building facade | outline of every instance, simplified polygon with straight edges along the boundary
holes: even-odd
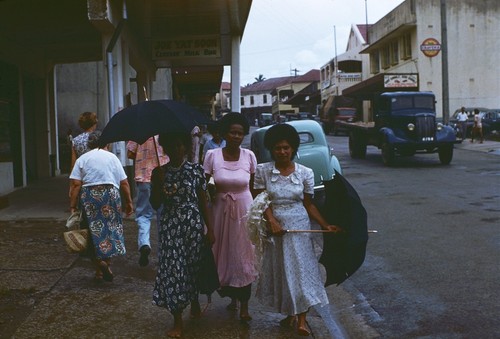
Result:
[[[462,106],[500,108],[500,70],[498,56],[500,52],[500,0],[445,0],[406,0],[368,29],[368,46],[360,52],[369,56],[368,64],[363,63],[363,81],[342,91],[343,94],[355,97],[361,100],[369,100],[373,95],[384,91],[407,90],[432,91],[436,96],[437,101],[436,106],[438,117],[443,117],[446,123],[451,112]],[[365,112],[365,117],[370,118],[370,112]],[[365,69],[370,73],[365,78]]]

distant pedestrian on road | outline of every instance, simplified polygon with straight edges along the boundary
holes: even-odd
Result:
[[[458,113],[457,117],[461,134],[461,139],[464,140],[466,139],[467,135],[467,128],[468,116],[466,111],[465,113],[465,107],[461,107],[461,111]]]
[[[254,185],[256,194],[267,190],[271,204],[264,212],[268,232],[273,235],[273,241],[265,242],[261,270],[256,295],[262,303],[287,316],[279,324],[284,327],[296,328],[298,335],[306,336],[310,334],[306,322],[306,316],[310,307],[329,303],[321,278],[318,260],[315,254],[311,237],[308,233],[285,234],[285,230],[309,230],[311,226],[310,218],[314,220],[325,230],[338,231],[337,227],[327,223],[312,202],[314,191],[314,175],[312,170],[293,161],[300,143],[300,138],[295,128],[287,124],[279,124],[271,127],[265,134],[264,145],[270,151],[273,162],[259,164],[256,171]]]
[[[153,170],[152,177],[151,206],[156,209],[162,205],[159,227],[159,260],[153,295],[153,302],[158,306],[166,308],[174,316],[174,327],[166,333],[169,337],[180,338],[183,328],[182,311],[191,304],[191,317],[198,317],[202,314],[198,300],[199,290],[197,282],[197,275],[200,267],[201,251],[204,240],[213,245],[214,237],[211,221],[208,214],[205,177],[201,165],[186,160],[191,151],[191,137],[189,132],[179,133],[160,134],[159,142],[170,159],[168,163]],[[204,226],[208,229],[205,235]]]
[[[158,143],[158,136],[154,136],[149,138],[146,142],[140,145],[130,140],[127,144],[127,157],[134,160],[136,189],[137,195],[135,213],[135,218],[138,228],[138,249],[140,253],[139,264],[142,267],[147,266],[149,262],[149,255],[151,251],[150,234],[151,223],[155,213],[149,201],[151,190],[151,174],[154,168],[165,164],[169,161],[168,156],[164,154],[162,147]]]
[[[89,133],[88,140],[89,151],[77,159],[70,175],[70,211],[82,210],[84,221],[90,232],[90,245],[89,254],[96,269],[95,278],[98,280],[113,281],[113,274],[110,268],[111,264],[111,258],[120,255],[125,255],[126,251],[123,231],[121,193],[125,200],[125,212],[128,217],[133,211],[133,204],[126,175],[122,165],[116,155],[103,148],[97,148],[100,135],[99,130]]]
[[[480,114],[479,115],[479,111],[476,107],[476,109],[474,109],[474,124],[471,135],[471,142],[474,142],[474,137],[479,135],[480,143],[483,143],[483,139],[482,122],[482,118]]]
[[[214,232],[216,240],[213,249],[221,287],[218,293],[223,297],[228,296],[232,299],[229,309],[237,309],[236,301],[241,302],[240,319],[244,321],[252,320],[248,310],[248,304],[251,294],[251,285],[257,278],[258,273],[255,268],[254,247],[250,240],[246,224],[246,216],[253,200],[251,189],[257,162],[254,153],[250,150],[241,148],[241,144],[245,135],[249,134],[249,124],[246,118],[240,113],[227,113],[219,122],[220,131],[226,142],[225,147],[211,150],[206,153],[204,164],[204,169],[207,181],[213,176],[216,192],[212,204]]]
[[[78,122],[79,126],[83,129],[83,132],[72,139],[72,146],[71,169],[72,169],[75,163],[76,159],[89,150],[88,143],[88,138],[90,133],[96,130],[97,124],[98,123],[97,114],[94,112],[85,112],[80,115]]]

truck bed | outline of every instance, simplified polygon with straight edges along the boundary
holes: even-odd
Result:
[[[336,125],[337,124],[345,128],[350,129],[366,130],[374,128],[375,124],[374,122],[364,122],[360,121],[354,122],[336,121]]]

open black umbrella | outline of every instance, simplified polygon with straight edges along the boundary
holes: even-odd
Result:
[[[211,121],[207,116],[185,103],[172,100],[153,100],[151,101],[144,101],[126,108],[116,113],[109,121],[103,130],[99,141],[101,146],[105,145],[112,142],[133,140],[139,144],[144,143],[147,139],[157,134],[180,131],[191,131],[195,125],[207,124]]]
[[[356,191],[341,174],[335,171],[334,179],[324,182],[325,186],[325,201],[324,206],[319,207],[323,217],[327,220],[329,224],[336,225],[342,228],[345,232],[337,233],[324,233],[323,238],[324,242],[323,247],[323,251],[319,261],[325,268],[327,275],[325,286],[333,284],[339,285],[354,273],[364,262],[368,238],[367,221],[367,214]]]

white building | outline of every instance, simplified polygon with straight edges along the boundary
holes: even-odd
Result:
[[[407,89],[433,92],[436,96],[437,104],[437,115],[446,118],[458,107],[463,106],[500,107],[500,57],[500,0],[446,0],[441,7],[441,0],[407,0],[368,29],[368,47],[360,52],[369,55],[369,66],[363,64],[363,82],[343,90],[342,94],[356,97],[361,100],[369,100],[379,92]],[[369,70],[369,77],[365,78],[365,70]],[[365,112],[365,116],[371,112]]]

